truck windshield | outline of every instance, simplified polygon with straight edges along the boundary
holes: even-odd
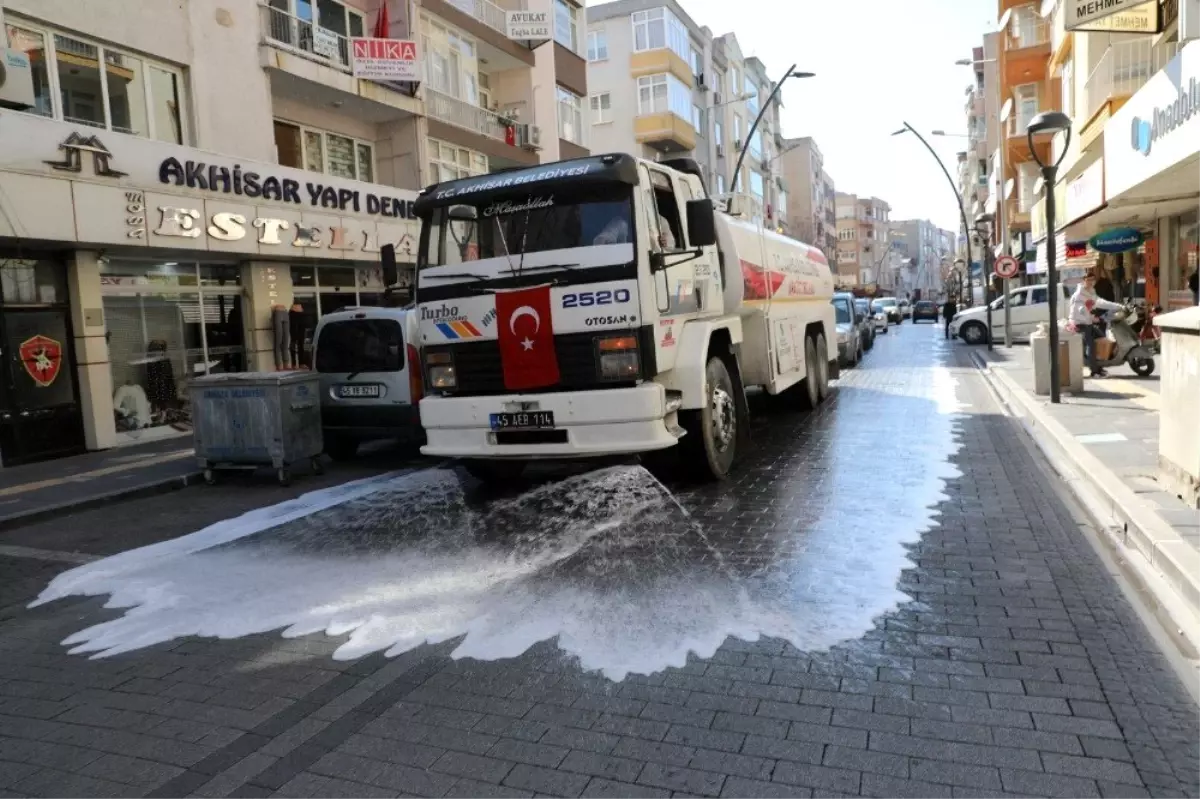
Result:
[[[575,194],[568,189],[541,190],[536,194],[518,193],[499,199],[493,196],[477,205],[463,204],[435,210],[431,217],[422,268],[466,263],[491,258],[609,244],[631,244],[635,235],[632,223],[632,191],[630,186],[622,184],[598,190],[592,185],[586,196]]]
[[[330,322],[321,329],[315,346],[316,354],[315,366],[317,371],[323,373],[392,372],[401,370],[404,365],[404,343],[401,325],[393,319],[355,319]]]

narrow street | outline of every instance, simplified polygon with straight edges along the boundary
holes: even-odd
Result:
[[[943,341],[940,324],[893,327],[816,413],[796,412],[784,398],[756,398],[752,454],[723,486],[663,485],[640,466],[622,463],[542,480],[513,495],[488,496],[466,476],[393,453],[285,488],[247,480],[147,497],[0,534],[0,708],[0,797],[11,796],[1105,796],[1196,796],[1200,791],[1197,706],[1108,571],[1017,423],[1002,413],[962,344]]]

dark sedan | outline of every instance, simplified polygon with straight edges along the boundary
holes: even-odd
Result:
[[[923,319],[929,320],[936,323],[939,315],[938,308],[935,302],[927,300],[920,300],[913,305],[912,312],[912,321],[915,323]]]

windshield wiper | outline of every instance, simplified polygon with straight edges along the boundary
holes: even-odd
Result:
[[[459,273],[444,273],[436,275],[427,275],[427,277],[436,279],[445,278],[471,278],[480,281],[485,281],[489,278],[477,274],[461,272]]]
[[[528,272],[552,270],[569,270],[578,268],[582,265],[577,263],[575,264],[553,264],[534,266],[526,268],[511,269],[501,271],[513,274],[520,274],[524,272]]]

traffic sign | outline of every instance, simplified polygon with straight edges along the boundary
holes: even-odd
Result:
[[[995,275],[1003,279],[1011,279],[1017,276],[1019,269],[1019,262],[1013,256],[1005,255],[996,259],[994,266]]]

